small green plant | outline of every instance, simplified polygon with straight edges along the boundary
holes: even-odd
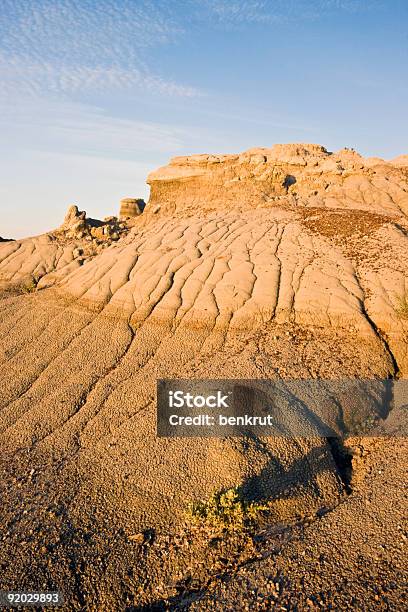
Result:
[[[33,278],[24,284],[23,284],[21,288],[23,293],[32,293],[36,291],[38,282],[35,278]]]
[[[396,311],[397,313],[401,318],[408,319],[408,295],[406,292],[405,294],[401,296],[397,296],[397,302]]]
[[[268,507],[254,502],[249,502],[243,499],[238,488],[234,487],[224,491],[216,492],[210,496],[208,500],[204,501],[192,502],[188,507],[188,516],[196,523],[202,523],[213,529],[231,532],[241,531],[247,526],[259,517],[261,512],[268,509]]]

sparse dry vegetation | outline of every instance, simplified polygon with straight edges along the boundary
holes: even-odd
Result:
[[[36,291],[38,282],[35,278],[32,278],[32,279],[23,284],[22,283],[21,289],[23,293],[32,293]]]
[[[188,508],[188,516],[196,523],[202,523],[211,528],[217,530],[231,532],[241,531],[259,517],[262,512],[267,510],[268,506],[257,503],[244,500],[238,488],[234,487],[227,490],[213,493],[208,500],[195,502],[191,503]]]
[[[396,311],[400,318],[407,319],[408,319],[408,293],[406,293],[401,296],[397,296],[397,299],[396,297],[397,302]]]

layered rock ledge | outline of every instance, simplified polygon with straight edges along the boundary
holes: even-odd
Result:
[[[168,165],[149,174],[147,181],[151,187],[150,207],[159,205],[166,213],[228,209],[250,209],[268,206],[292,206],[327,208],[357,209],[386,214],[408,214],[408,167],[405,155],[388,162],[378,158],[365,158],[352,149],[343,149],[333,154],[320,145],[300,144],[276,145],[271,148],[255,148],[236,155],[196,155],[173,158]]]

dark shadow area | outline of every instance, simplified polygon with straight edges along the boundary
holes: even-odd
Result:
[[[265,453],[268,457],[268,462],[262,470],[247,479],[240,488],[243,498],[253,501],[280,499],[289,499],[300,496],[305,489],[311,489],[317,497],[320,493],[320,487],[318,481],[318,476],[330,468],[327,453],[328,449],[326,445],[326,439],[322,440],[322,445],[311,449],[308,454],[294,461],[289,469],[285,469],[281,462],[260,440],[255,438],[254,442],[258,445],[257,450]]]
[[[273,417],[274,423],[270,429],[254,427],[250,429],[236,426],[240,436],[256,435],[283,436],[291,438],[297,436],[306,437],[317,435],[323,438],[330,436],[343,435],[347,430],[342,418],[343,414],[337,403],[333,402],[334,413],[337,431],[323,421],[321,417],[315,413],[299,395],[299,389],[292,389],[288,386],[266,384],[265,391],[261,388],[263,381],[251,382],[247,384],[235,384],[233,388],[234,410],[236,415],[243,415],[247,414],[252,416],[268,414]],[[287,419],[291,407],[292,420]]]
[[[86,220],[87,225],[88,225],[91,227],[101,227],[107,224],[106,223],[106,222],[100,220],[87,217]]]
[[[295,176],[291,175],[287,175],[283,183],[283,187],[287,189],[285,190],[288,190],[290,186],[294,185],[296,183],[296,179]]]
[[[402,226],[398,223],[394,223],[393,225],[406,237],[408,237],[408,231]]]
[[[338,471],[347,493],[351,494],[352,467],[352,455],[349,450],[345,447],[341,438],[335,437],[329,437],[327,440],[335,463]]]

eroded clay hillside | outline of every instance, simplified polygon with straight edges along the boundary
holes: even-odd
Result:
[[[407,332],[408,328],[408,168],[406,156],[390,162],[375,158],[365,159],[350,149],[331,154],[318,145],[277,145],[271,149],[254,149],[238,155],[204,155],[173,159],[169,165],[150,174],[151,198],[143,212],[134,217],[113,218],[96,223],[73,207],[61,227],[38,237],[0,243],[0,279],[4,290],[0,304],[1,372],[0,446],[6,460],[4,485],[19,479],[30,513],[17,515],[9,545],[14,547],[22,532],[31,528],[34,534],[14,563],[23,577],[28,575],[30,562],[51,579],[68,573],[67,588],[81,608],[80,590],[86,591],[100,610],[108,604],[106,588],[121,606],[125,600],[117,576],[135,586],[125,567],[132,555],[142,554],[128,534],[174,529],[183,524],[187,503],[235,485],[254,497],[276,499],[275,522],[335,508],[348,491],[332,443],[319,437],[252,440],[231,439],[157,439],[155,428],[155,391],[158,378],[399,378],[408,374]],[[155,552],[145,562],[165,591],[156,593],[154,582],[131,601],[144,603],[169,598],[175,577]],[[59,537],[67,521],[82,535],[92,532],[91,543],[83,548],[83,570],[72,569],[73,536]],[[52,570],[42,566],[32,551],[45,543],[47,530],[53,535]],[[335,405],[337,421],[347,432],[354,417]],[[6,523],[12,520],[12,488],[7,489]],[[99,571],[84,568],[99,557],[106,559]],[[96,587],[94,572],[106,572],[105,586]],[[104,542],[93,529],[103,523]],[[27,460],[34,466],[32,476],[26,477]],[[180,573],[187,572],[186,560],[180,561]]]
[[[404,155],[391,163],[376,158],[364,159],[354,151],[346,149],[334,154],[317,145],[277,145],[271,149],[254,149],[239,155],[203,155],[172,159],[169,165],[150,174],[151,197],[145,212],[128,226],[125,220],[105,223],[106,229],[92,228],[87,232],[78,231],[76,213],[58,230],[33,239],[4,243],[0,250],[0,278],[8,284],[34,283],[39,290],[54,285],[60,295],[90,305],[115,310],[127,317],[134,330],[145,320],[172,321],[172,327],[202,326],[207,330],[206,345],[222,343],[227,329],[255,328],[272,322],[311,325],[365,335],[368,342],[391,351],[395,362],[392,367],[405,370],[404,317],[400,316],[407,290],[406,243],[408,200],[408,166]]]

